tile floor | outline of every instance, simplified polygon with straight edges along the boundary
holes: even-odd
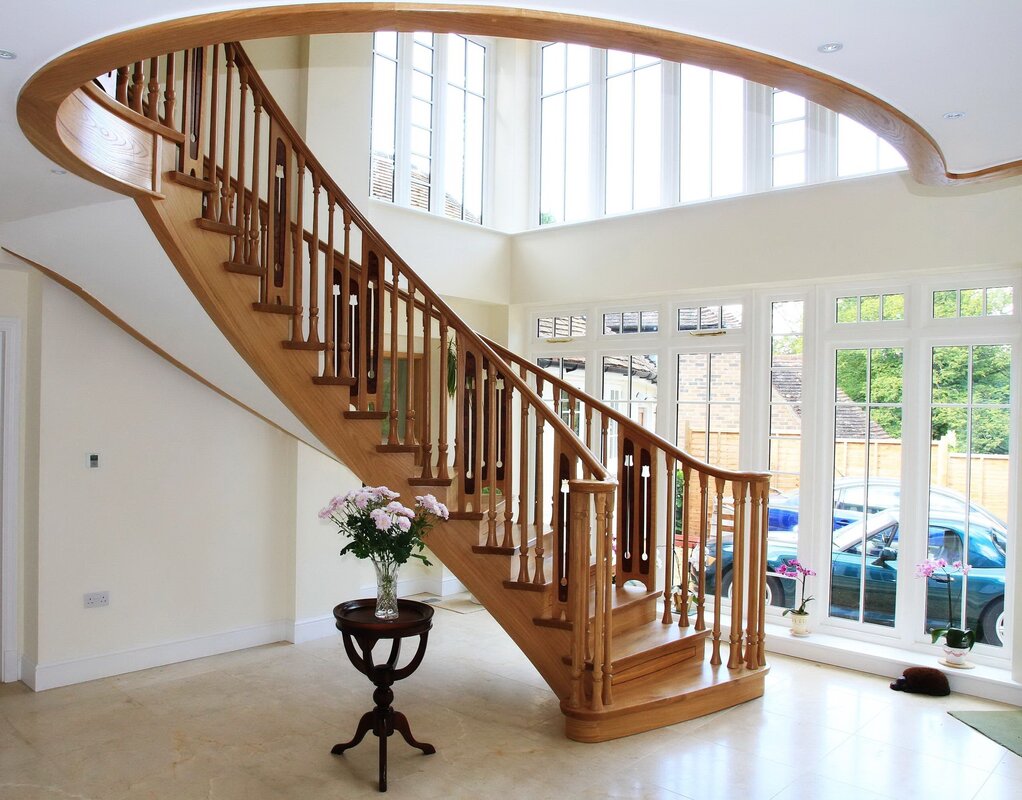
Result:
[[[1022,760],[946,714],[947,709],[999,708],[998,704],[960,695],[933,699],[891,692],[885,679],[773,655],[765,698],[702,719],[600,745],[582,745],[565,739],[557,703],[534,670],[487,613],[460,614],[438,609],[426,659],[415,676],[396,686],[395,707],[408,715],[414,735],[438,747],[431,757],[391,739],[390,798],[522,798],[651,798],[821,800],[1022,798]],[[329,755],[332,744],[349,739],[359,715],[371,706],[371,685],[348,664],[338,636],[298,645],[267,646],[35,694],[19,683],[0,686],[0,798],[7,800],[205,799],[210,800],[353,800],[376,797],[376,740],[371,736],[341,758]]]

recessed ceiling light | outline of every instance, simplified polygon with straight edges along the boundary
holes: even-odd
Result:
[[[17,54],[12,51],[4,50],[0,49],[0,59],[5,60],[13,60],[17,58]]]
[[[843,44],[840,42],[828,42],[823,44],[822,44],[817,48],[819,52],[827,54],[837,52],[843,49]]]
[[[962,119],[966,117],[966,113],[961,111],[954,111],[943,114],[943,117],[948,120],[957,120]]]

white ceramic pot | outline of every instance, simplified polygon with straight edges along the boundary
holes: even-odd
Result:
[[[952,647],[946,644],[943,645],[944,661],[951,666],[963,666],[967,665],[967,657],[969,652],[969,648]]]
[[[807,613],[801,614],[793,612],[788,615],[791,620],[791,633],[793,636],[804,637],[809,635],[809,623],[810,615]]]

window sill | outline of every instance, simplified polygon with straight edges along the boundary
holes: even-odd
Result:
[[[1022,683],[1012,680],[1009,669],[977,664],[972,670],[959,670],[939,665],[935,656],[874,643],[849,639],[825,633],[813,633],[807,638],[792,637],[787,626],[767,622],[766,650],[771,652],[869,673],[896,678],[908,667],[919,666],[937,668],[947,675],[953,691],[1016,705],[1022,705]]]

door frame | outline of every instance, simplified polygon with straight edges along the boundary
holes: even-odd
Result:
[[[20,452],[21,380],[22,325],[20,320],[13,318],[0,318],[0,446],[0,654],[0,682],[20,681],[19,622],[19,579],[18,524],[20,488],[19,456]]]

